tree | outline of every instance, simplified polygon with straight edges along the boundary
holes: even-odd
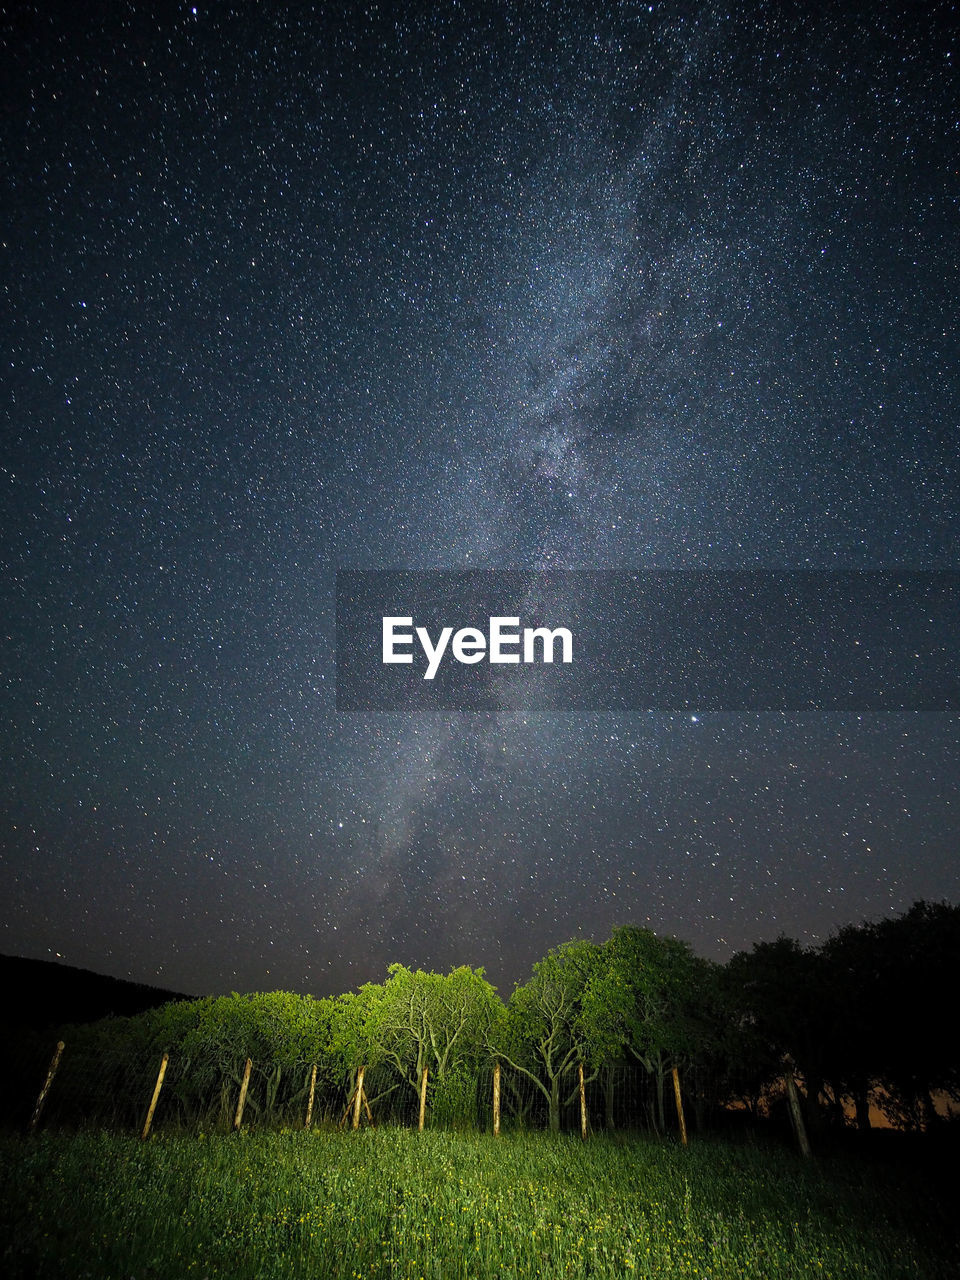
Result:
[[[745,1106],[755,1119],[760,1119],[762,1101],[770,1085],[782,1076],[783,1052],[757,1024],[752,1013],[745,1006],[742,971],[729,965],[716,968],[710,1017],[712,1030],[704,1055],[708,1073],[712,1076],[715,1100],[721,1107],[732,1103]]]
[[[960,978],[960,906],[918,901],[902,916],[863,926],[873,947],[871,1006],[875,1014],[871,1038],[875,1054],[875,1069],[885,1088],[880,1102],[893,1122],[925,1128],[938,1121],[934,1095],[941,1092],[960,1102],[960,1064],[954,1046],[952,1001]]]
[[[665,1125],[665,1081],[670,1069],[688,1062],[700,1048],[708,1031],[704,995],[710,974],[710,963],[695,956],[686,942],[656,936],[652,931],[633,926],[617,927],[599,953],[586,984],[581,1005],[580,1026],[589,1057],[598,1065],[632,1058],[653,1075],[656,1083],[654,1126],[661,1132]],[[612,1109],[612,1098],[608,1097],[608,1114]]]
[[[560,1129],[561,1081],[576,1062],[586,1058],[587,1045],[581,1021],[583,995],[599,955],[599,948],[592,942],[581,940],[563,944],[533,966],[534,972],[528,982],[515,988],[508,1004],[506,1014],[491,1042],[492,1052],[534,1083],[547,1102],[550,1129],[555,1132]]]
[[[884,963],[876,928],[869,924],[846,926],[825,942],[820,951],[825,990],[821,1011],[821,1035],[826,1042],[825,1073],[830,1081],[835,1100],[842,1111],[845,1097],[852,1099],[857,1126],[863,1130],[870,1129],[870,1095],[880,1076],[884,1060],[883,1027],[890,1022],[885,1015],[882,971]]]
[[[804,1079],[806,1121],[811,1130],[819,1127],[821,1121],[820,1098],[827,1075],[828,1041],[824,1033],[828,1020],[830,993],[824,961],[816,950],[804,948],[794,940],[782,935],[774,941],[755,943],[751,951],[736,953],[727,964],[727,974],[740,1028],[746,1044],[752,1039],[763,1047],[771,1066],[771,1082],[782,1077],[785,1057],[791,1058]]]
[[[345,993],[332,1001],[331,1022],[331,1054],[344,1090],[344,1100],[351,1098],[356,1088],[359,1067],[376,1067],[382,1060],[384,1055],[376,1028],[376,1014],[384,989],[380,984],[366,983],[356,992]],[[374,1097],[374,1101],[397,1088],[397,1082]],[[365,1088],[370,1088],[368,1078]]]
[[[181,1119],[215,1118],[226,1124],[233,1113],[247,1057],[255,1064],[248,1093],[248,1114],[277,1115],[288,1108],[300,1111],[300,1099],[308,1085],[311,1064],[318,1064],[318,1081],[330,1080],[329,1029],[330,1001],[281,992],[171,1002],[128,1018],[113,1017],[64,1033],[71,1047],[63,1082],[79,1076],[91,1082],[109,1107],[127,1106],[138,1114],[162,1053],[171,1055],[160,1106],[178,1111]]]
[[[246,1097],[248,1112],[270,1114],[278,1101],[285,1073],[315,1062],[328,1075],[332,1065],[329,1059],[331,1002],[288,992],[274,992],[221,997],[200,1002],[199,1017],[179,1045],[184,1082],[201,1096],[218,1090],[221,1117],[226,1119],[235,1103],[247,1057],[254,1063],[255,1077]]]
[[[362,1015],[355,1025],[354,1040],[364,1062],[388,1063],[400,1079],[418,1096],[423,1070],[429,1068],[432,1104],[445,1107],[450,1119],[463,1105],[467,1093],[472,1107],[473,1082],[490,1030],[503,1008],[498,995],[481,970],[462,966],[445,975],[420,970],[412,971],[397,963],[390,967],[388,980],[380,987],[365,987],[361,993],[361,1007],[353,1011]]]
[[[792,1057],[805,1082],[807,1122],[812,1127],[821,1122],[820,1097],[830,1097],[839,1122],[845,1124],[847,1099],[852,1099],[858,1127],[868,1128],[871,1095],[896,1125],[924,1128],[937,1121],[935,1097],[940,1092],[960,1101],[960,1069],[943,1004],[960,980],[960,908],[946,903],[916,902],[903,916],[843,927],[816,951],[783,936],[733,956],[726,968],[727,993],[738,1024],[734,1055],[757,1066],[764,1063],[768,1083],[782,1075],[784,1055]]]

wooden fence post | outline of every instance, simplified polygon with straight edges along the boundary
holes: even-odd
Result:
[[[148,1137],[164,1078],[168,1062],[168,1053],[163,1053],[158,1075],[141,1134],[141,1139],[144,1140]]]
[[[580,1118],[581,1136],[582,1140],[586,1141],[587,1135],[587,1112],[585,1092],[584,1070],[582,1062],[578,1062],[578,1079],[580,1110]]]
[[[786,1062],[785,1078],[788,1106],[793,1127],[797,1138],[801,1153],[805,1158],[809,1158],[812,1154],[800,1106],[795,1080],[792,1059]]]
[[[684,1112],[680,1084],[678,1068],[674,1065],[672,1073],[675,1099],[680,1131],[682,1145],[686,1146],[688,1143]]]
[[[500,1105],[501,1065],[498,1060],[494,1065],[493,1082],[493,1133],[495,1137],[499,1137],[500,1131]]]
[[[309,1089],[308,1103],[304,1127],[309,1130],[311,1125],[313,1109],[314,1105],[317,1070],[317,1064],[313,1063],[312,1068]]]
[[[352,1128],[356,1131],[359,1127],[360,1115],[363,1096],[363,1083],[365,1070],[365,1066],[360,1066],[358,1074],[354,1110],[352,1122]]]
[[[242,1122],[242,1117],[246,1099],[252,1064],[250,1059],[247,1058],[245,1065],[234,1123],[234,1130],[239,1132]]]
[[[422,1070],[420,1093],[419,1114],[418,1131],[423,1133],[425,1122],[425,1112],[428,1076],[428,1069],[425,1065]]]
[[[29,1125],[29,1132],[34,1131],[39,1120],[42,1109],[56,1073],[65,1045],[63,1041],[59,1041],[56,1047],[49,1066],[45,1081],[37,1100]]]

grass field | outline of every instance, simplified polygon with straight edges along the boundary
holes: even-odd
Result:
[[[788,1150],[700,1141],[687,1148],[640,1139],[578,1141],[544,1134],[485,1136],[384,1129],[377,1132],[249,1135],[138,1140],[103,1133],[0,1139],[0,1273],[10,1277],[112,1277],[127,1280],[360,1277],[618,1277],[830,1278],[957,1277],[960,1273],[953,1207],[907,1168],[846,1159],[803,1163]]]

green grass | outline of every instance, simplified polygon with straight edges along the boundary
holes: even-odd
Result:
[[[101,1133],[0,1139],[0,1272],[9,1277],[116,1277],[121,1280],[177,1280],[182,1277],[276,1280],[287,1277],[421,1277],[439,1280],[488,1277],[724,1277],[762,1280],[857,1277],[956,1277],[960,1270],[955,1237],[946,1228],[950,1202],[940,1203],[908,1172],[853,1160],[802,1162],[789,1151],[701,1141],[686,1149],[645,1140],[572,1139],[541,1134],[492,1137],[386,1129],[360,1133],[262,1134],[200,1138],[159,1137],[140,1144],[135,1138]]]

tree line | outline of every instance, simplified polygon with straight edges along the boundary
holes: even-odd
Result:
[[[697,956],[687,943],[631,925],[619,927],[602,943],[578,939],[551,949],[504,1001],[479,968],[460,966],[444,974],[391,965],[385,980],[336,997],[318,998],[285,992],[174,1001],[132,1017],[106,1019],[65,1033],[77,1061],[89,1064],[88,1090],[109,1088],[117,1099],[129,1088],[134,1106],[142,1102],[142,1081],[121,1083],[125,1063],[150,1064],[163,1052],[177,1064],[169,1091],[186,1116],[217,1105],[227,1114],[248,1057],[258,1066],[258,1107],[272,1115],[300,1078],[294,1069],[308,1063],[333,1112],[352,1095],[359,1067],[367,1067],[368,1094],[374,1109],[416,1104],[426,1067],[431,1123],[475,1124],[478,1097],[495,1061],[503,1065],[509,1106],[519,1121],[558,1129],[576,1088],[581,1063],[591,1091],[595,1126],[614,1127],[623,1109],[617,1094],[643,1080],[643,1122],[660,1133],[670,1127],[668,1079],[677,1066],[696,1125],[704,1129],[732,1108],[759,1114],[777,1097],[787,1070],[798,1077],[808,1127],[870,1125],[871,1102],[897,1127],[924,1129],[938,1122],[937,1096],[960,1103],[960,1070],[952,1025],[960,967],[960,906],[920,901],[900,917],[845,927],[817,948],[785,937],[758,943],[721,964]]]

